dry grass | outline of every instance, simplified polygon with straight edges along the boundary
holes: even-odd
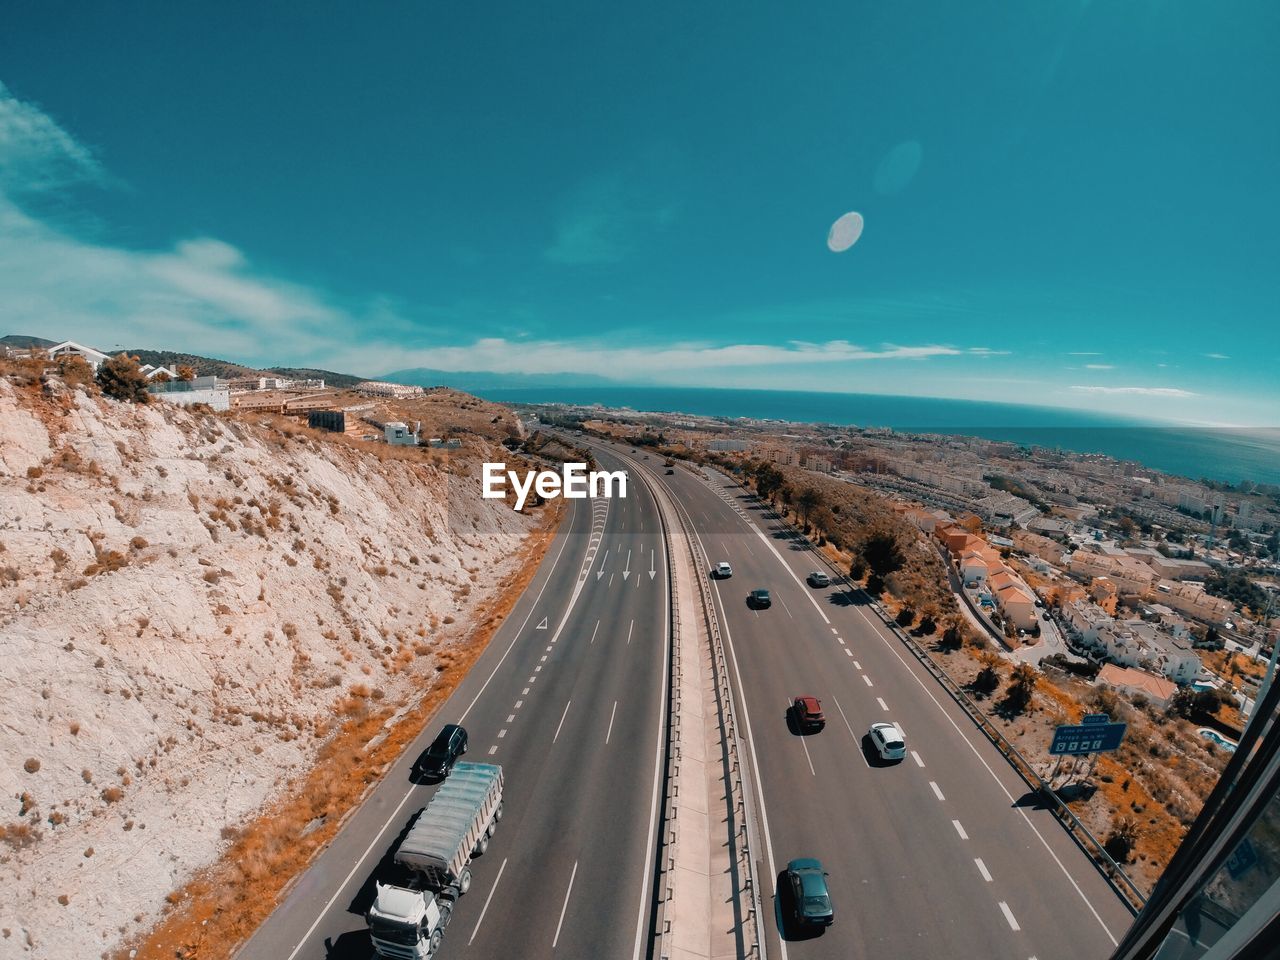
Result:
[[[378,691],[348,698],[366,708],[344,722],[326,743],[308,775],[276,806],[236,832],[225,857],[168,897],[168,913],[148,935],[117,950],[114,957],[141,960],[230,958],[241,942],[267,918],[287,884],[337,835],[345,816],[356,808],[387,767],[418,736],[479,657],[539,567],[560,517],[560,510],[548,512],[547,527],[529,539],[513,580],[490,608],[477,611],[476,626],[450,653],[451,659],[421,703],[370,747],[394,712],[389,708],[368,710],[368,700],[377,700]],[[303,828],[319,819],[322,825],[304,834]]]

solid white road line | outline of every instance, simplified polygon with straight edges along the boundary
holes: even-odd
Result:
[[[494,894],[500,881],[507,862],[507,858],[504,858],[494,883],[486,899],[471,936],[468,942],[468,946],[474,941]]]
[[[913,750],[911,754],[913,758],[919,767],[922,768],[925,766],[925,763],[917,752]]]
[[[571,699],[567,703],[553,738],[553,743],[557,742],[559,733],[560,733],[570,705],[571,705]]]
[[[634,625],[634,618],[630,622],[626,642],[628,646],[631,642]]]
[[[945,798],[940,788],[936,782],[930,780],[929,785],[939,801],[945,801]]]
[[[412,787],[405,795],[369,845],[325,905],[317,914],[312,923],[286,960],[293,960],[372,851],[413,793]],[[561,539],[561,545],[533,602],[511,642],[469,705],[459,718],[459,724],[465,719],[496,674],[522,634],[548,585],[570,539],[566,533]]]
[[[615,700],[611,711],[611,715],[606,736],[606,745],[609,743],[613,724],[616,713],[617,701]]]
[[[662,785],[660,776],[666,743],[662,734],[667,722],[665,698],[661,698],[655,738],[655,757],[648,836],[645,847],[645,862],[640,885],[640,896],[633,954],[633,960],[640,960],[645,942],[646,921],[650,904],[650,894],[649,879],[652,874],[659,806]],[[664,689],[670,684],[671,612],[670,577],[663,577],[664,608],[663,681]],[[662,545],[664,570],[670,569],[665,538],[659,541]],[[642,485],[654,507],[658,509],[656,499],[647,485]]]
[[[872,629],[873,633],[900,662],[909,675],[913,678],[968,747],[1013,806],[1015,798],[960,726],[896,648],[897,638],[886,637],[862,609],[858,607],[858,612]],[[1114,946],[1118,941],[1073,876],[1025,811],[1018,807],[1018,812],[1083,901]]]
[[[552,945],[553,949],[557,946],[560,933],[575,878],[578,863],[576,860],[574,865],[562,908]]]
[[[593,631],[591,638],[590,643],[593,644],[600,624],[600,620],[598,619]]]
[[[959,820],[952,820],[953,825],[962,840],[968,840],[969,838],[962,825]]]
[[[877,697],[877,702],[883,711],[888,712],[889,708],[883,698]]]
[[[975,858],[975,863],[981,875],[986,882],[992,882],[992,877],[981,858]]]
[[[1006,902],[1000,901],[999,905],[1011,929],[1016,932],[1020,930],[1020,927],[1010,908]]]
[[[853,730],[842,707],[837,699],[833,695],[832,699],[835,703],[849,732],[857,747],[857,754],[863,760],[864,766],[870,769],[869,764],[861,747],[861,742]]]
[[[746,728],[748,749],[751,755],[752,776],[756,784],[756,794],[770,873],[770,877],[776,877],[777,873],[767,815],[759,763],[755,748],[755,739],[752,733],[745,691],[740,681],[738,687],[739,700],[741,705],[743,722]],[[721,624],[735,675],[741,680],[742,675],[737,661],[727,617],[724,617]],[[715,598],[721,614],[725,612],[719,589],[719,581],[712,581]],[[783,960],[788,960],[787,942],[779,937],[780,954]],[[699,534],[694,529],[693,533],[705,556],[706,551]],[[639,944],[637,943],[636,960],[639,958]]]

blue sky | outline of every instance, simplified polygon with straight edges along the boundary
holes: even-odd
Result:
[[[308,4],[102,4],[22,3],[7,7],[0,53],[0,330],[81,339],[98,345],[173,348],[258,364],[316,365],[373,375],[414,365],[456,370],[595,373],[628,382],[878,392],[1038,403],[1200,422],[1274,425],[1280,398],[1280,240],[1279,7],[1257,0],[1227,5],[1043,3],[596,4]],[[865,215],[863,238],[842,255],[826,249],[827,227],[848,209]]]

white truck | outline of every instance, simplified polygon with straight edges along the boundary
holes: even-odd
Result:
[[[393,856],[394,863],[404,871],[404,885],[376,883],[376,898],[366,917],[377,956],[397,960],[427,960],[437,952],[455,902],[471,887],[471,858],[484,853],[503,813],[503,773],[499,765],[459,761],[427,805],[420,811]]]

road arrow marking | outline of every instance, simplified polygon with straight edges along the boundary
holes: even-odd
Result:
[[[631,549],[628,550],[628,555],[625,567],[622,573],[624,580],[625,580],[629,577],[630,569],[629,570],[631,555]]]
[[[651,568],[648,574],[651,580],[656,576],[655,563],[655,552],[651,547]]]

